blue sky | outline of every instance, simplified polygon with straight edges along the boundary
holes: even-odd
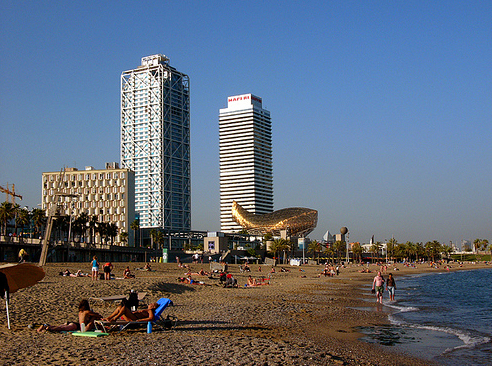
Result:
[[[399,242],[438,240],[445,244],[483,237],[492,241],[491,208],[492,67],[492,3],[484,1],[202,1],[1,1],[2,19],[0,26],[0,122],[3,140],[0,146],[0,185],[15,183],[16,191],[25,197],[20,203],[34,208],[41,201],[41,173],[68,166],[104,168],[104,162],[119,161],[119,89],[121,72],[138,66],[143,56],[159,53],[169,56],[172,65],[191,77],[192,191],[192,229],[219,231],[218,112],[227,105],[227,96],[250,92],[263,98],[263,106],[271,112],[273,125],[275,209],[298,206],[319,210],[318,227],[309,237],[320,240],[325,231],[337,232],[341,226],[349,227],[351,241],[368,242],[372,235],[381,242],[393,235]]]

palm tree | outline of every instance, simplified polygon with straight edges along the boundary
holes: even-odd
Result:
[[[279,239],[281,242],[279,249],[283,252],[283,259],[285,265],[286,263],[286,252],[289,251],[291,246],[289,241],[285,239]]]
[[[433,262],[435,261],[435,257],[441,252],[441,244],[436,240],[435,240],[431,242],[430,241],[425,244],[425,249],[427,253],[427,255],[431,257]]]
[[[30,216],[29,212],[26,208],[22,208],[18,210],[16,221],[16,224],[20,225],[23,228],[30,223]],[[24,231],[23,229],[22,232]]]
[[[120,238],[121,242],[124,242],[122,243],[127,244],[129,234],[127,233],[129,232],[124,231],[120,233]]]
[[[345,241],[335,241],[335,242],[333,245],[333,250],[336,252],[337,256],[337,262],[340,262],[340,253],[346,248],[346,244]]]
[[[474,245],[478,255],[478,251],[483,250],[483,251],[487,250],[488,246],[488,242],[489,243],[487,239],[480,239],[478,238],[474,240]]]
[[[103,223],[98,223],[96,229],[95,227],[95,231],[100,235],[101,240],[101,244],[106,244],[108,235],[108,226],[109,224],[105,222],[101,222]]]
[[[378,241],[374,243],[373,244],[370,248],[370,252],[373,253],[373,262],[374,260],[374,254],[377,254],[377,258],[379,261],[379,256],[382,245],[381,242]]]
[[[5,201],[0,206],[0,220],[3,224],[3,235],[7,235],[7,223],[15,217],[15,208],[13,204],[9,202]]]
[[[75,220],[73,224],[74,232],[78,234],[85,243],[85,236],[87,229],[87,223],[88,223],[90,219],[89,215],[85,212],[82,212]]]
[[[114,240],[118,234],[118,230],[119,230],[118,226],[114,223],[109,223],[107,227],[107,234],[110,238],[111,239],[110,244],[113,245],[114,245]]]
[[[156,240],[155,241],[158,231],[154,228],[150,230],[151,246],[152,249],[154,249],[154,243]]]
[[[362,258],[363,249],[359,242],[355,242],[352,247],[352,251],[354,255],[354,258],[355,262],[360,262]]]
[[[161,230],[157,231],[155,238],[155,243],[156,241],[157,247],[158,249],[162,249],[164,242],[164,234]]]
[[[18,213],[20,209],[20,205],[15,203],[13,204],[14,226],[14,233],[17,235],[18,220],[17,219]]]
[[[134,247],[136,247],[136,231],[140,229],[139,221],[140,220],[136,219],[130,224],[130,228],[134,231]]]
[[[415,255],[417,261],[418,259],[418,249],[417,244],[414,243],[410,241],[407,241],[405,245],[406,249],[405,251],[407,256],[409,260],[411,260],[413,255]]]
[[[95,240],[96,227],[98,226],[98,217],[95,215],[93,215],[90,219],[89,223],[89,227],[90,243],[93,244],[93,240]]]
[[[478,238],[476,238],[473,243],[474,243],[474,246],[477,253],[478,253],[479,249],[480,251],[481,246],[481,242],[482,240]]]
[[[322,247],[321,243],[316,240],[314,240],[310,242],[308,246],[308,253],[313,253],[313,257],[316,253],[318,253],[318,257],[317,260],[319,265],[319,253],[321,252],[322,248]]]
[[[274,239],[270,247],[270,252],[275,256],[273,257],[277,258],[277,253],[280,252],[284,251],[285,254],[285,252],[290,246],[286,239]],[[275,265],[277,262],[276,260]]]
[[[453,248],[450,246],[446,245],[442,245],[441,248],[442,252],[446,255],[446,259],[449,260],[449,257],[452,252],[453,252]]]
[[[32,213],[32,220],[35,228],[35,232],[36,236],[40,235],[41,233],[41,227],[46,224],[46,222],[47,218],[44,210],[35,208]]]
[[[418,242],[417,244],[416,242],[416,261],[420,260],[419,259],[419,257],[423,257],[425,254],[425,250],[424,246],[422,242]]]
[[[394,257],[395,248],[398,244],[398,240],[393,237],[393,238],[389,240],[386,244],[386,249],[388,258],[392,259],[393,255]]]
[[[328,257],[329,261],[334,262],[334,257],[335,251],[334,253],[333,247],[332,249],[329,245],[324,248],[323,253],[325,255]]]

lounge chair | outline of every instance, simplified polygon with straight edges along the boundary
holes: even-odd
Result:
[[[113,295],[115,296],[99,297],[91,297],[90,296],[89,301],[102,301],[105,305],[106,306],[114,302],[118,302],[124,299],[128,299],[128,295]],[[138,300],[141,301],[144,299],[147,293],[146,292],[142,292],[137,294],[138,296]]]
[[[173,306],[173,302],[167,298],[162,298],[157,301],[158,306],[154,312],[154,321],[152,321],[153,326],[156,326],[161,329],[169,329],[176,325],[177,321],[177,318],[173,316],[169,316],[163,320],[161,317],[162,313],[169,305]],[[132,321],[118,320],[110,322],[106,321],[97,320],[94,322],[96,329],[97,329],[107,333],[108,330],[112,330],[113,326],[117,326],[120,331],[139,326],[147,325],[147,321]]]

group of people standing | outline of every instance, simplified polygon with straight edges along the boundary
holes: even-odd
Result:
[[[99,263],[97,259],[97,256],[93,256],[93,260],[91,261],[92,269],[91,273],[91,277],[93,281],[98,280],[99,274]],[[111,271],[112,271],[114,267],[111,262],[107,262],[103,267],[104,277],[105,280],[110,280],[111,278]]]
[[[386,287],[389,294],[390,301],[395,301],[395,297],[396,283],[392,273],[389,272],[387,282],[382,275],[380,270],[374,278],[372,286],[373,293],[375,293],[377,302],[382,304],[385,281],[386,283]]]

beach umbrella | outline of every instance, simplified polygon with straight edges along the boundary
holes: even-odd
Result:
[[[32,264],[24,263],[21,264],[0,266],[0,294],[5,296],[8,327],[10,330],[9,307],[8,309],[9,299],[9,294],[17,291],[23,288],[32,286],[41,280],[45,277],[45,273],[42,268]]]

